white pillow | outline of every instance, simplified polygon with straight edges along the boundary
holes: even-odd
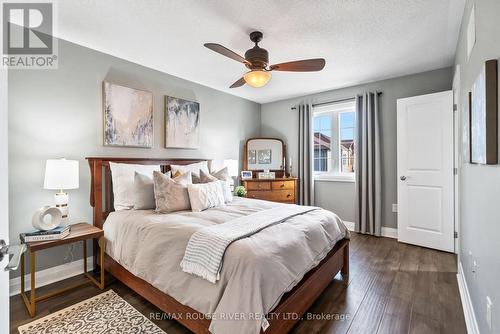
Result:
[[[201,169],[204,172],[209,173],[208,165],[208,161],[202,161],[200,162],[199,162],[187,165],[171,165],[171,171],[173,176],[174,176],[179,172],[182,174],[189,172],[199,175]]]
[[[152,177],[135,172],[134,183],[134,190],[132,194],[134,198],[134,210],[155,209],[154,186]]]
[[[212,172],[211,174],[207,174],[200,170],[200,183],[212,182],[216,180],[220,180],[222,185],[225,202],[228,203],[233,200],[233,194],[231,188],[234,181],[229,175],[227,166],[216,172]]]
[[[154,171],[160,171],[161,169],[160,165],[146,165],[132,164],[116,163],[110,162],[110,166],[113,186],[114,204],[115,210],[126,210],[134,207],[134,198],[132,194],[134,190],[134,180],[135,172],[152,177]]]
[[[154,184],[154,192],[156,207],[156,212],[161,213],[168,213],[177,211],[188,210],[190,209],[190,202],[187,187],[191,182],[191,173],[188,172],[172,179],[167,175],[163,174],[160,172],[154,172],[153,178]]]
[[[225,204],[222,186],[221,181],[215,181],[213,182],[197,184],[190,184],[187,186],[191,208],[193,212],[199,212],[212,207],[224,206]]]

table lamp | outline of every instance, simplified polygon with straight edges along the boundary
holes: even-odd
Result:
[[[44,185],[44,189],[55,190],[59,190],[59,192],[55,194],[54,198],[56,207],[61,211],[63,222],[68,220],[69,209],[68,205],[69,195],[63,191],[69,189],[75,189],[79,188],[79,162],[76,160],[68,160],[64,159],[50,159],[46,161]]]
[[[232,178],[231,191],[234,191],[235,178],[239,175],[239,161],[234,159],[225,159],[224,162],[224,167],[227,167],[229,176]]]

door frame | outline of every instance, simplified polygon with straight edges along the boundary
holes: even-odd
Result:
[[[461,111],[463,107],[460,101],[461,68],[458,63],[455,67],[452,84],[453,98],[453,118],[454,124],[453,128],[454,132],[454,190],[453,188],[454,196],[454,230],[456,235],[454,245],[454,253],[459,256],[460,244],[460,196],[461,184],[460,180],[462,155],[462,146],[461,148],[462,140],[461,113],[458,111]]]
[[[9,245],[9,216],[8,211],[9,207],[8,200],[8,115],[8,70],[0,65],[0,239],[4,239],[6,244]],[[3,260],[0,264],[0,302],[2,305],[0,315],[0,332],[9,333],[10,319],[9,315],[10,311],[9,300],[9,273],[3,270],[9,261],[9,256],[5,256]],[[0,26],[0,35],[2,30]]]

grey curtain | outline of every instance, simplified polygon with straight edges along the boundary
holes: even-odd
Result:
[[[356,118],[357,126],[356,141],[355,145],[356,149],[356,161],[355,165],[356,181],[356,213],[355,230],[358,232],[380,236],[381,234],[381,157],[379,120],[380,116],[378,92],[369,92],[356,97]]]
[[[299,158],[298,162],[299,192],[299,205],[314,205],[314,191],[313,168],[313,118],[312,104],[308,103],[305,103],[298,105],[299,119]]]

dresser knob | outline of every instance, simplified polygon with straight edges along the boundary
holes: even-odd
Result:
[[[284,186],[286,185],[282,183],[280,186],[282,188],[286,187]]]
[[[291,194],[287,194],[287,197],[291,197],[292,195]]]

